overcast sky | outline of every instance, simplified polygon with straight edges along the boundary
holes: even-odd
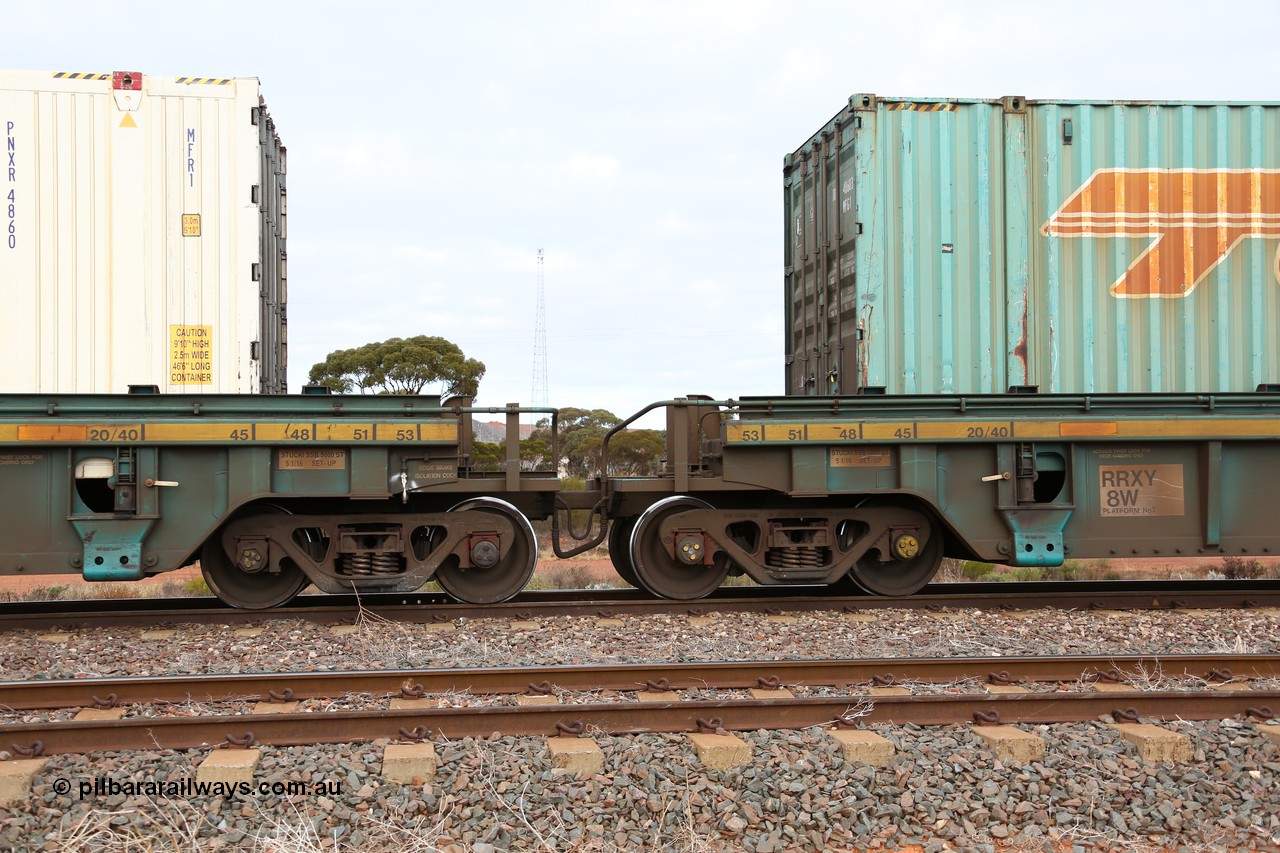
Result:
[[[3,4],[4,65],[18,69],[257,77],[288,152],[290,391],[327,352],[395,336],[442,335],[488,365],[478,404],[531,401],[538,248],[544,249],[550,405],[602,407],[624,416],[653,401],[694,392],[722,397],[782,392],[782,161],[859,91],[886,96],[1279,100],[1280,3],[981,2],[913,3],[626,2],[352,3],[18,3]]]

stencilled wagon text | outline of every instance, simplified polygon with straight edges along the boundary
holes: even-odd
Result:
[[[278,464],[279,470],[345,470],[347,466],[346,461],[346,453],[342,450],[279,450],[278,455]]]
[[[0,466],[7,465],[33,465],[44,458],[44,454],[35,454],[20,453],[16,454],[0,454]]]
[[[7,191],[5,195],[6,223],[6,244],[9,249],[16,249],[17,245],[16,212],[17,197],[16,192],[16,171],[17,167],[16,152],[15,123],[7,120],[6,125],[7,183]]]
[[[1131,465],[1099,465],[1099,508],[1102,517],[1135,517],[1180,516],[1185,514],[1183,465],[1178,464],[1135,464]]]

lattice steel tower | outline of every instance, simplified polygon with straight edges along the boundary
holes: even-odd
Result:
[[[534,339],[533,372],[531,405],[535,407],[547,407],[549,396],[545,309],[544,266],[544,252],[540,247],[537,257],[537,300]],[[535,424],[542,415],[534,415]]]

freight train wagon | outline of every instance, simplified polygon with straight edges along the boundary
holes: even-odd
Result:
[[[1280,554],[1280,531],[1275,522],[1275,484],[1280,461],[1280,393],[1269,390],[1247,394],[1042,395],[1038,394],[750,398],[720,403],[696,397],[663,404],[668,414],[667,469],[661,477],[604,479],[597,507],[613,521],[608,535],[611,556],[620,575],[662,597],[693,600],[713,592],[729,574],[746,574],[760,584],[854,584],[875,594],[906,595],[917,591],[933,577],[945,556],[1020,566],[1059,566],[1066,559]]]
[[[719,405],[691,400],[669,406],[668,476],[604,481],[601,507],[613,520],[610,551],[620,573],[661,596],[696,599],[716,588],[728,573],[744,573],[761,583],[842,583],[847,579],[875,593],[907,594],[929,581],[944,556],[1028,566],[1059,566],[1065,558],[1280,553],[1271,485],[1280,459],[1276,381],[1280,381],[1280,266],[1272,257],[1280,220],[1280,104],[886,98],[860,93],[784,162],[786,391],[791,397]]]
[[[75,573],[90,581],[135,580],[199,561],[209,586],[225,602],[242,608],[267,608],[287,601],[309,583],[324,591],[410,591],[433,579],[459,600],[484,603],[507,599],[522,588],[534,569],[538,548],[529,519],[547,516],[559,484],[553,474],[521,473],[518,462],[518,408],[501,409],[507,419],[509,465],[504,473],[475,472],[470,464],[471,411],[465,398],[442,401],[437,397],[186,395],[0,395],[0,486],[6,510],[0,514],[0,575]]]

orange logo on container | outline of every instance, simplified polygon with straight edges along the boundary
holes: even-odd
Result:
[[[1041,229],[1046,236],[1075,237],[1154,237],[1150,245],[1110,287],[1111,294],[1123,298],[1179,298],[1187,296],[1244,238],[1280,238],[1280,170],[1184,169],[1105,169],[1095,172],[1050,218]]]

